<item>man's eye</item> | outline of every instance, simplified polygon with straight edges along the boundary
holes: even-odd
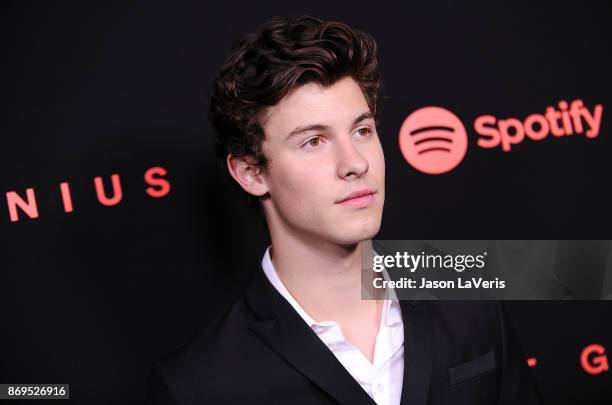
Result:
[[[365,137],[366,136],[373,132],[372,131],[370,128],[366,127],[362,128],[361,128],[357,131],[360,135]]]
[[[317,146],[319,145],[321,141],[320,137],[316,136],[306,141],[303,145],[304,146]]]

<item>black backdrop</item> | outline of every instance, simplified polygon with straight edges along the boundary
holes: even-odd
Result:
[[[487,3],[397,2],[391,3],[310,1],[297,6],[284,2],[143,2],[51,2],[5,4],[2,16],[2,142],[0,148],[0,267],[0,311],[2,343],[0,347],[0,383],[69,383],[74,403],[127,403],[143,398],[145,377],[154,358],[185,340],[235,293],[249,266],[261,256],[268,241],[264,230],[246,211],[239,196],[230,193],[213,153],[211,129],[206,120],[207,88],[234,39],[275,15],[309,14],[366,28],[378,41],[385,99],[381,132],[387,161],[387,203],[379,239],[609,239],[612,219],[609,175],[612,170],[610,119],[610,13],[603,3]],[[594,342],[612,351],[612,308],[609,302],[514,302],[509,307],[528,356],[538,358],[533,370],[548,403],[608,403],[612,398],[611,371],[589,376],[580,366],[580,352]],[[604,106],[599,137],[576,136],[523,142],[508,153],[476,147],[471,121],[484,114],[522,118],[565,100],[582,99],[587,107]],[[464,162],[452,172],[436,176],[421,173],[408,166],[397,147],[398,130],[409,112],[432,104],[452,110],[465,124],[471,142]],[[19,221],[11,221],[6,195],[13,191],[25,199],[28,187],[34,189],[39,218],[20,213]],[[123,198],[116,206],[102,206],[95,196],[94,177],[101,176],[109,191],[112,173],[120,176]],[[162,166],[172,189],[164,197],[154,199],[146,192],[145,171]],[[59,184],[69,182],[74,211],[65,214]],[[599,261],[610,268],[609,253]]]

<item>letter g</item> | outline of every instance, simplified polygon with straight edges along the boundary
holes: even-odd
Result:
[[[593,375],[599,374],[608,370],[609,366],[608,359],[605,353],[605,348],[598,344],[591,344],[583,349],[581,355],[580,360],[582,367],[586,373]],[[589,361],[589,355],[596,352],[597,356],[593,356],[592,360]]]

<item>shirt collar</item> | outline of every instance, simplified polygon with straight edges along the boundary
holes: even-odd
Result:
[[[329,327],[335,325],[336,321],[324,321],[318,322],[309,315],[294,298],[281,281],[272,263],[270,252],[271,246],[268,246],[262,259],[261,265],[264,272],[269,281],[275,288],[291,305],[311,328],[314,326],[323,327]],[[402,324],[401,308],[393,292],[391,299],[385,299],[383,307],[382,318],[385,325],[390,326],[396,326]]]
[[[306,312],[299,304],[286,288],[278,276],[271,260],[270,251],[271,245],[266,250],[261,264],[264,272],[270,282],[275,288],[291,305],[305,321],[310,327],[318,323],[311,317]]]

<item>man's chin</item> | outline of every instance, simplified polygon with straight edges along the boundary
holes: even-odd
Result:
[[[346,227],[343,232],[336,237],[339,243],[343,245],[353,245],[358,244],[366,240],[372,239],[378,234],[380,227],[380,220],[376,223],[366,224],[359,224],[359,226],[351,227]]]

